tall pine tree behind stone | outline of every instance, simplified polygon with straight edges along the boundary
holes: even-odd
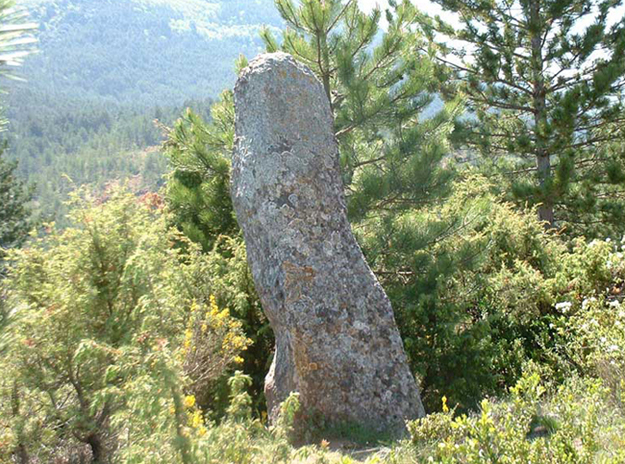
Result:
[[[448,137],[453,128],[453,118],[463,110],[458,99],[441,108],[440,99],[433,104],[434,95],[442,86],[432,59],[416,53],[421,40],[414,34],[418,13],[409,1],[391,5],[386,13],[388,25],[385,31],[379,30],[382,14],[377,8],[368,15],[361,11],[356,0],[306,0],[295,3],[289,0],[278,0],[276,4],[288,27],[278,39],[267,30],[262,33],[268,52],[283,50],[312,69],[321,81],[332,108],[335,133],[339,141],[342,168],[351,220],[358,221],[373,213],[412,209],[437,200],[447,192],[453,172],[444,161],[449,152]],[[207,124],[191,113],[182,118],[170,133],[166,151],[174,167],[168,182],[168,201],[175,213],[177,225],[193,240],[199,242],[208,250],[220,234],[235,232],[229,198],[225,198],[233,133],[231,93],[226,92],[214,107],[212,122]],[[246,63],[242,60],[238,66],[241,70]]]
[[[167,202],[176,226],[191,240],[201,245],[204,251],[211,251],[219,235],[236,235],[238,230],[229,194],[230,176],[230,155],[233,149],[234,129],[234,109],[231,91],[224,91],[219,100],[211,106],[211,122],[204,121],[201,116],[188,109],[168,132],[164,150],[172,168],[167,180],[166,189]]]
[[[453,117],[461,109],[458,101],[451,102],[441,112],[432,110],[433,95],[440,87],[431,58],[416,53],[420,39],[412,31],[416,23],[417,12],[409,1],[399,3],[391,2],[386,12],[387,26],[385,32],[380,30],[382,12],[375,8],[369,15],[361,11],[356,0],[304,0],[297,2],[290,0],[277,0],[276,4],[287,26],[279,41],[266,29],[262,34],[268,52],[285,51],[312,69],[322,82],[334,116],[334,130],[339,143],[343,176],[346,185],[351,219],[358,220],[373,211],[413,208],[440,197],[448,187],[451,171],[443,167],[442,161],[448,150],[446,143]],[[423,117],[424,112],[430,113],[430,117]]]
[[[380,221],[389,222],[403,212],[413,211],[438,201],[446,195],[454,172],[446,163],[448,136],[453,129],[453,117],[463,110],[457,99],[441,108],[440,100],[432,103],[441,83],[432,60],[418,54],[419,39],[415,34],[417,12],[409,2],[390,5],[387,15],[388,25],[384,31],[379,28],[382,12],[363,13],[354,1],[329,1],[277,2],[289,28],[278,38],[265,31],[263,35],[269,51],[283,50],[308,66],[319,78],[332,107],[334,132],[339,142],[342,173],[347,196],[350,219],[366,253],[372,252],[362,236],[373,237],[373,242],[396,243],[397,230],[380,227]],[[215,106],[209,124],[190,112],[177,122],[166,143],[166,152],[174,168],[168,180],[166,196],[177,226],[188,236],[209,251],[227,256],[228,250],[222,251],[218,237],[226,235],[241,243],[226,190],[229,180],[230,155],[234,136],[232,94],[228,91]],[[259,325],[259,302],[253,291],[248,288],[242,291],[237,301],[247,300],[252,310],[243,315],[248,336],[256,341],[244,354],[246,372],[251,373],[257,389],[266,372],[262,349],[273,344],[267,327]],[[432,227],[428,224],[419,224],[419,236],[424,235],[423,240],[411,240],[407,246],[427,244],[456,232],[454,225]],[[402,262],[389,269],[373,268],[387,276],[401,276]],[[239,70],[247,63],[241,60]]]
[[[464,0],[433,0],[459,19],[460,25],[456,29],[439,18],[422,18],[423,29],[430,38],[429,54],[451,68],[454,77],[459,80],[476,120],[465,121],[464,129],[470,145],[502,166],[508,188],[517,200],[538,205],[539,218],[550,227],[557,225],[603,222],[622,223],[622,208],[614,208],[615,196],[610,193],[624,188],[623,153],[608,146],[616,136],[614,129],[623,123],[622,106],[625,66],[625,24],[618,9],[620,0],[485,0],[477,2]]]

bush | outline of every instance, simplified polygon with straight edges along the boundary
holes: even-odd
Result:
[[[557,272],[565,247],[554,234],[547,233],[531,211],[521,212],[491,194],[490,184],[482,177],[467,174],[468,178],[455,186],[452,196],[441,205],[431,208],[409,211],[404,214],[372,219],[358,228],[360,240],[373,267],[378,273],[392,301],[398,323],[413,370],[420,378],[426,410],[439,410],[441,397],[446,395],[451,405],[466,410],[477,407],[482,397],[503,392],[518,379],[523,363],[530,359],[539,358],[548,325],[545,321],[553,311],[553,292],[549,277]]]
[[[420,457],[417,462],[479,464],[503,462],[513,464],[544,463],[619,463],[625,457],[623,435],[625,419],[622,414],[615,414],[609,403],[605,401],[606,391],[599,381],[573,378],[560,387],[548,389],[541,382],[538,374],[529,370],[511,390],[511,398],[506,401],[482,400],[479,414],[469,416],[463,415],[454,418],[451,411],[433,414],[423,419],[410,423],[409,427],[416,454]]]
[[[93,198],[83,190],[74,195],[71,227],[61,232],[50,224],[47,235],[11,255],[14,265],[8,280],[10,307],[15,319],[7,329],[11,342],[0,364],[2,370],[0,412],[3,447],[16,454],[21,449],[36,461],[47,462],[82,453],[98,462],[174,462],[180,457],[187,463],[192,450],[188,430],[203,420],[191,393],[198,385],[209,386],[225,374],[248,344],[239,322],[230,317],[228,310],[220,309],[206,284],[210,268],[198,249],[169,227],[157,197],[151,195],[138,199],[122,190],[111,190],[105,200]]]
[[[391,299],[412,367],[421,381],[424,403],[429,411],[440,411],[440,397],[447,396],[450,404],[464,412],[477,408],[483,397],[502,394],[520,378],[523,366],[530,360],[549,369],[549,375],[561,382],[573,373],[590,374],[589,351],[602,347],[615,353],[614,346],[625,347],[617,341],[623,332],[614,316],[625,278],[622,252],[611,242],[595,241],[588,243],[581,239],[568,243],[554,232],[547,232],[532,211],[521,211],[491,194],[492,188],[486,179],[467,173],[467,180],[455,185],[453,195],[440,206],[387,217],[372,218],[357,227],[361,242]],[[593,298],[612,309],[601,316],[608,334],[588,327]],[[608,369],[606,362],[594,360],[595,368]]]
[[[567,375],[571,366],[584,376],[600,378],[610,390],[617,405],[623,409],[623,395],[625,384],[622,379],[625,373],[625,310],[622,304],[622,293],[625,280],[625,260],[623,254],[623,243],[616,243],[610,240],[602,241],[594,240],[589,243],[577,239],[572,252],[566,256],[562,272],[557,275],[558,287],[562,289],[558,302],[555,306],[559,316],[553,322],[559,349],[556,353],[556,366]]]

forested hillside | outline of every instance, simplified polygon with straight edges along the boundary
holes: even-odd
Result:
[[[22,0],[21,5],[29,9],[32,20],[39,23],[39,53],[27,60],[19,73],[29,81],[28,89],[35,93],[44,92],[47,96],[85,100],[99,100],[148,107],[179,104],[191,98],[216,97],[221,90],[234,82],[233,61],[240,54],[253,55],[261,51],[258,33],[262,25],[280,26],[279,16],[270,0],[238,0],[234,1],[176,0]],[[21,110],[28,99],[19,86],[10,99],[16,113]]]
[[[128,104],[107,104],[97,100],[84,101],[29,95],[31,102],[36,101],[36,111],[26,111],[14,119],[7,137],[11,153],[19,162],[19,174],[36,186],[36,208],[46,220],[62,220],[67,210],[64,205],[68,193],[80,186],[88,184],[100,189],[110,182],[131,179],[135,191],[156,191],[162,184],[167,162],[160,152],[160,145],[163,141],[165,126],[171,125],[187,105],[206,115],[211,101],[189,101],[182,105],[165,107],[138,108]]]
[[[220,2],[200,0],[184,1],[145,0],[127,1],[105,0],[24,0],[18,5],[27,9],[31,20],[39,23],[37,52],[28,58],[16,73],[27,82],[3,82],[8,87],[9,155],[19,161],[19,174],[36,184],[38,207],[46,218],[62,219],[65,211],[63,204],[69,191],[82,184],[102,185],[111,180],[134,177],[133,183],[141,190],[157,188],[165,169],[165,161],[156,148],[162,141],[162,130],[153,125],[156,118],[163,124],[171,124],[191,100],[196,100],[192,105],[200,114],[207,108],[201,101],[215,97],[234,82],[234,61],[241,54],[252,56],[262,49],[258,32],[263,24],[276,27],[282,24],[271,0],[247,0]]]

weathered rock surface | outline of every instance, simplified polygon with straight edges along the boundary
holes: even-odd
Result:
[[[366,262],[348,224],[342,183],[339,172],[338,147],[333,134],[330,106],[320,83],[311,71],[284,53],[260,55],[243,71],[235,86],[236,136],[232,178],[232,198],[247,247],[248,259],[262,304],[276,336],[276,354],[266,381],[265,391],[271,418],[275,420],[279,404],[293,391],[299,392],[303,413],[310,415],[321,415],[327,424],[356,423],[379,430],[403,431],[405,420],[421,417],[424,413],[416,383],[410,372],[389,300]]]

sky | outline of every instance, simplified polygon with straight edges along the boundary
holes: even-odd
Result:
[[[431,15],[440,14],[442,10],[439,5],[437,5],[428,0],[418,0],[417,5],[421,11]],[[366,11],[370,11],[372,9],[377,5],[380,5],[383,9],[387,4],[387,0],[357,0],[362,9]]]
[[[443,12],[442,8],[438,5],[428,0],[418,0],[415,2],[419,9],[424,12],[431,15],[435,15],[440,14]],[[358,3],[363,10],[368,11],[372,10],[376,5],[380,5],[381,9],[388,5],[387,0],[358,0]]]
[[[453,25],[458,26],[459,22],[455,21],[453,14],[444,12],[440,6],[428,0],[413,0],[414,2],[421,11],[432,16],[439,15],[446,21]],[[388,5],[387,0],[358,0],[359,5],[364,11],[369,12],[378,4],[383,9]],[[385,30],[385,19],[383,14],[381,23],[381,27]]]

